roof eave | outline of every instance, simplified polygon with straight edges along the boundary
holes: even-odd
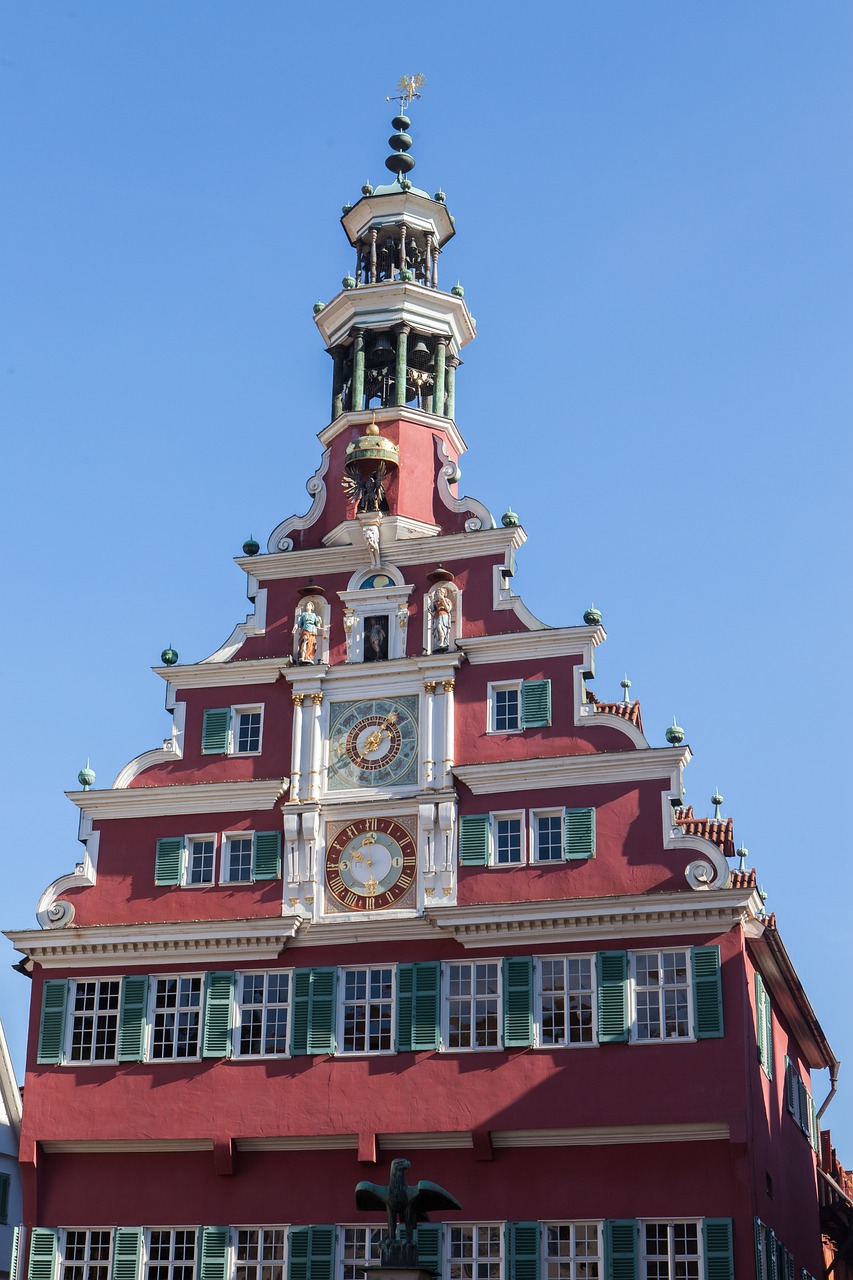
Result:
[[[791,959],[777,930],[766,926],[759,937],[748,937],[748,947],[777,1007],[785,1015],[811,1069],[829,1068],[834,1076],[838,1072],[839,1063],[819,1022]]]

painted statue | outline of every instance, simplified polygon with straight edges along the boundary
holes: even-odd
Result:
[[[293,629],[293,634],[297,636],[297,659],[300,664],[310,664],[315,662],[318,636],[325,633],[321,618],[317,613],[312,600],[307,600],[296,618]]]
[[[440,586],[434,592],[429,603],[429,612],[431,617],[432,639],[432,652],[444,652],[449,650],[453,601],[447,588]]]

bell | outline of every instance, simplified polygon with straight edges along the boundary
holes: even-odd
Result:
[[[379,334],[376,341],[370,350],[369,360],[372,365],[382,365],[388,358],[394,354],[394,346],[390,340],[387,331],[379,332]]]
[[[425,367],[428,363],[431,356],[431,352],[429,346],[423,338],[419,338],[410,349],[409,356],[410,363],[417,367]]]

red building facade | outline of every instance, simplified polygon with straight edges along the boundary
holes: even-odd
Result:
[[[406,116],[397,117],[391,184],[364,192],[342,219],[357,269],[314,318],[333,361],[332,412],[307,514],[282,521],[263,552],[250,541],[241,560],[255,610],[216,654],[188,666],[163,653],[172,738],[130,762],[110,789],[73,792],[85,854],[73,872],[48,887],[39,905],[39,929],[10,934],[34,980],[21,1144],[26,1228],[15,1263],[34,1280],[352,1280],[377,1253],[379,1224],[352,1208],[357,1180],[385,1181],[392,1156],[450,1189],[464,1207],[419,1231],[421,1258],[449,1280],[790,1280],[823,1274],[810,1072],[838,1066],[756,888],[754,872],[734,871],[731,820],[697,818],[682,806],[682,772],[691,755],[675,725],[665,749],[648,746],[637,702],[598,702],[592,690],[595,650],[606,638],[594,609],[579,626],[553,627],[535,618],[512,589],[515,552],[526,539],[511,511],[497,524],[481,502],[458,494],[463,441],[455,422],[455,371],[475,329],[460,288],[441,290],[437,266],[456,229],[443,200],[411,185]]]

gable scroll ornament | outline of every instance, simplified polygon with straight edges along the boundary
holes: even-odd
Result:
[[[405,1171],[411,1167],[410,1162],[402,1158],[394,1158],[391,1163],[389,1186],[384,1186],[364,1181],[357,1184],[355,1191],[356,1208],[363,1211],[382,1209],[387,1212],[387,1231],[380,1238],[380,1270],[384,1268],[419,1269],[416,1235],[417,1224],[428,1220],[429,1211],[445,1209],[458,1210],[462,1208],[457,1200],[436,1183],[421,1180],[412,1188],[406,1184]]]

